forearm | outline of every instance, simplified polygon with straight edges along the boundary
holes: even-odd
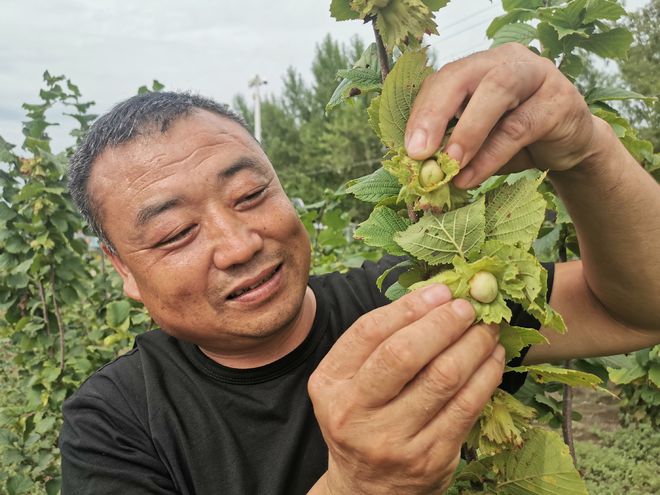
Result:
[[[566,205],[576,227],[586,280],[591,290],[612,315],[626,324],[642,328],[660,328],[660,186],[630,155],[605,122],[595,118],[595,152],[586,160],[569,171],[551,172],[550,177],[558,193]]]

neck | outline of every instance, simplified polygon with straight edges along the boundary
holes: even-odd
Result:
[[[229,354],[211,350],[200,347],[201,351],[208,357],[219,364],[232,368],[241,369],[255,368],[269,364],[285,356],[301,344],[308,335],[312,327],[316,311],[316,300],[312,289],[308,286],[306,290],[301,309],[295,319],[283,329],[270,337],[265,341],[259,341],[257,345],[245,350],[239,354],[235,353]]]

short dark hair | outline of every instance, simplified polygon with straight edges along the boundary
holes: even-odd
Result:
[[[107,113],[98,118],[89,129],[70,159],[68,174],[68,185],[74,204],[102,243],[112,252],[117,252],[102,228],[100,214],[88,190],[88,183],[94,162],[105,149],[126,143],[141,135],[157,132],[163,133],[177,120],[188,115],[196,109],[207,110],[238,123],[251,134],[250,130],[244,120],[226,105],[217,102],[212,99],[188,92],[150,92],[132,97],[117,104]]]

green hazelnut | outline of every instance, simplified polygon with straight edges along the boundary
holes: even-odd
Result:
[[[436,160],[432,159],[428,159],[422,163],[419,173],[419,182],[422,187],[431,187],[441,182],[446,177],[444,172]]]
[[[496,277],[491,272],[481,271],[475,274],[469,281],[470,290],[469,291],[471,297],[480,302],[487,304],[493,302],[496,298],[498,294],[498,285]]]

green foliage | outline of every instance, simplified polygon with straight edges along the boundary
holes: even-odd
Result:
[[[22,105],[28,115],[23,130],[25,138],[20,153],[0,137],[0,303],[0,336],[3,400],[0,410],[0,456],[3,468],[0,474],[0,491],[12,494],[45,492],[49,494],[59,493],[59,455],[57,437],[61,423],[61,404],[91,372],[130,347],[134,333],[143,331],[151,321],[142,309],[123,299],[118,278],[106,273],[104,258],[99,250],[90,246],[91,240],[67,193],[65,179],[69,149],[55,155],[51,150],[47,128],[53,125],[45,115],[56,105],[62,105],[80,125],[71,134],[79,138],[96,116],[86,113],[93,103],[82,101],[79,89],[63,76],[52,76],[46,71],[39,103]]]
[[[320,274],[337,271],[343,272],[351,268],[360,267],[365,260],[375,261],[381,258],[384,253],[378,249],[368,248],[352,239],[356,227],[351,221],[352,214],[347,210],[343,195],[326,189],[324,200],[307,205],[300,199],[293,201],[310,238],[312,250],[311,274]]]
[[[660,424],[660,344],[651,349],[641,350],[622,358],[615,366],[607,368],[610,380],[617,385],[617,393],[621,398],[621,420],[624,425],[635,423],[647,422],[658,428]]]
[[[278,173],[281,182],[290,197],[304,198],[304,202],[311,203],[323,200],[326,189],[336,190],[349,177],[369,174],[377,168],[383,151],[380,141],[370,130],[366,110],[371,98],[350,98],[351,104],[337,106],[326,114],[325,109],[337,86],[337,72],[344,70],[350,72],[350,68],[356,65],[365,51],[363,44],[357,37],[347,44],[340,44],[327,35],[317,46],[312,67],[313,81],[309,84],[305,82],[299,72],[290,67],[284,77],[284,89],[279,96],[268,96],[262,101],[261,108],[263,126],[262,145]],[[234,107],[246,120],[249,126],[253,126],[253,111],[245,98],[238,96],[234,102]],[[361,211],[365,217],[369,212]]]
[[[408,269],[388,291],[388,297],[396,298],[410,290],[435,282],[447,284],[454,296],[468,299],[475,308],[477,319],[489,323],[505,323],[504,338],[508,357],[519,355],[524,345],[543,341],[543,337],[533,337],[529,331],[507,325],[512,315],[505,300],[515,301],[547,327],[566,331],[563,319],[546,304],[547,273],[530,251],[551,262],[579,256],[577,237],[565,207],[543,175],[526,173],[514,179],[493,178],[467,195],[458,196],[449,183],[459,169],[440,169],[442,147],[435,157],[438,162],[430,173],[421,173],[423,164],[406,156],[403,146],[404,134],[414,100],[424,78],[431,73],[425,53],[418,45],[424,21],[418,2],[389,0],[332,1],[331,12],[340,19],[355,18],[351,10],[364,20],[373,22],[388,52],[397,46],[403,51],[379,89],[375,84],[368,89],[379,94],[368,107],[369,122],[387,149],[383,169],[398,180],[402,188],[395,199],[393,181],[381,171],[349,183],[347,190],[357,197],[376,204],[373,214],[359,226],[358,238],[399,255],[399,247],[409,255]],[[520,446],[531,410],[513,398],[504,398],[499,394],[491,400],[471,436],[470,446],[477,449],[478,461],[465,466],[454,489],[467,480],[473,494],[476,489],[501,493],[587,493],[561,440],[544,432],[531,431],[522,450],[511,449]],[[622,6],[614,0],[571,0],[567,1],[503,0],[505,14],[494,20],[488,31],[494,46],[508,42],[520,42],[556,63],[568,78],[574,80],[582,74],[589,53],[608,58],[624,58],[633,39],[629,30],[613,23],[626,14]],[[650,143],[641,140],[632,126],[608,102],[635,99],[647,102],[650,98],[622,87],[590,87],[584,96],[593,113],[610,123],[630,152],[651,172],[660,166]],[[540,365],[512,368],[529,374],[536,382],[595,387],[603,380],[585,371]],[[488,278],[497,295],[472,292],[477,278]],[[542,455],[548,446],[562,453],[552,458]],[[533,394],[538,404],[542,404],[547,395],[543,392]],[[557,414],[556,404],[546,400],[553,417]],[[389,12],[399,12],[397,22],[390,23]],[[413,222],[404,229],[405,214]],[[436,26],[423,28],[431,35]],[[435,189],[424,190],[430,180]]]
[[[580,463],[580,468],[586,482],[589,493],[600,495],[618,495],[627,493],[633,495],[654,495],[660,492],[660,480],[657,462],[660,457],[660,431],[647,424],[642,424],[612,432],[594,431],[598,438],[596,443],[581,441],[576,442],[576,450]]]

